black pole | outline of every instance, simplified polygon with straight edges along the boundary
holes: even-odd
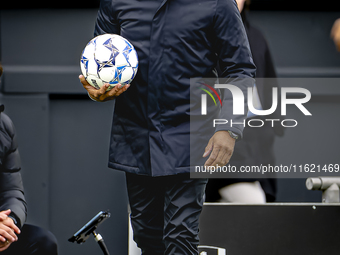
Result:
[[[96,231],[94,231],[92,232],[97,243],[98,243],[104,254],[105,255],[110,255],[106,246],[102,237],[99,233],[96,233]]]

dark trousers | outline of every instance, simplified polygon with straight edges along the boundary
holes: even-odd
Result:
[[[171,176],[153,177],[136,175],[127,173],[126,177],[128,194],[131,211],[131,221],[134,234],[134,239],[141,250],[143,255],[185,255],[198,254],[197,245],[199,244],[198,233],[198,229],[199,217],[202,210],[205,188],[208,179],[190,179],[189,174],[180,174]]]
[[[2,252],[1,251],[1,255],[58,255],[57,248],[57,241],[54,235],[50,232],[42,228],[32,225],[26,224],[22,227],[21,232],[18,236],[18,240],[10,245],[9,248]]]

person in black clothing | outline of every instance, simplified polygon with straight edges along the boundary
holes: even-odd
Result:
[[[129,88],[117,86],[106,93],[108,83],[98,90],[90,86],[82,75],[79,78],[92,100],[102,102],[115,99],[115,104],[111,135],[108,167],[125,172],[129,202],[131,210],[130,216],[135,241],[142,251],[143,255],[186,254],[198,254],[198,231],[199,217],[202,209],[207,179],[190,179],[190,126],[190,111],[193,107],[190,103],[191,78],[215,77],[215,65],[219,61],[222,72],[221,78],[243,81],[235,85],[242,91],[246,93],[247,88],[253,85],[256,68],[252,60],[248,42],[235,0],[147,0],[143,1],[129,0],[102,0],[95,25],[95,36],[107,33],[118,34],[130,41],[137,51],[139,62],[138,71]],[[206,143],[198,147],[199,159],[207,166],[225,165],[230,159],[237,136],[242,137],[243,126],[239,123],[230,127],[216,127],[212,132],[201,137]],[[231,119],[236,123],[245,120],[245,114],[233,115],[231,110],[233,103],[226,92],[221,98],[221,110],[218,114],[218,118]]]
[[[54,235],[50,232],[42,228],[28,224],[24,224],[26,219],[27,211],[27,206],[24,195],[23,186],[20,170],[20,157],[18,149],[16,132],[13,124],[10,118],[4,112],[4,105],[0,105],[0,255],[57,255],[57,241]],[[0,62],[0,77],[3,70]]]
[[[276,178],[250,179],[233,179],[210,179],[206,188],[206,202],[238,202],[255,203],[274,202],[276,197]],[[253,128],[246,126],[244,130],[244,135],[243,139],[236,143],[233,155],[228,164],[235,166],[239,169],[240,166],[247,166],[275,164],[275,157],[273,147],[275,136],[282,136],[284,133],[283,127],[279,124],[272,127],[270,123],[266,123],[262,128]],[[244,10],[246,5],[250,2],[243,0],[237,0],[238,5],[248,38],[254,62],[257,68],[256,78],[276,78],[276,74],[270,51],[266,40],[261,31],[251,25]],[[272,88],[278,86],[274,79],[257,79],[256,84],[257,94],[263,109],[270,109],[272,102]],[[263,118],[272,119],[282,119],[277,110],[270,116],[254,116],[248,115],[248,119],[253,118],[259,119]]]

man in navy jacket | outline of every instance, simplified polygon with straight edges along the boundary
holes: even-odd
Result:
[[[80,80],[92,99],[101,102],[113,99],[115,103],[110,146],[109,167],[126,172],[128,193],[131,210],[131,218],[135,241],[145,254],[197,254],[198,234],[198,219],[202,208],[204,191],[207,179],[189,179],[190,163],[190,78],[199,77],[215,77],[215,67],[218,62],[221,67],[223,77],[249,79],[256,74],[243,24],[235,0],[102,0],[95,28],[95,35],[107,33],[119,34],[130,41],[137,51],[139,60],[139,71],[130,86],[117,86],[106,93],[107,84],[98,90],[91,87],[81,75]],[[218,128],[203,151],[207,157],[206,165],[224,165],[228,163],[233,151],[236,136],[242,137],[242,125],[222,130]],[[231,117],[223,115],[233,102],[222,97],[223,103],[221,114],[224,118]],[[252,81],[239,88],[245,92],[248,86],[253,86]],[[232,131],[233,138],[228,131]]]

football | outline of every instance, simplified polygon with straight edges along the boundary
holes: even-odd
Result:
[[[138,67],[138,56],[132,44],[124,38],[115,34],[104,34],[91,39],[82,52],[80,62],[81,72],[89,84],[98,89],[105,83],[109,83],[110,85],[108,91],[118,84],[125,85],[131,83],[137,73]]]

